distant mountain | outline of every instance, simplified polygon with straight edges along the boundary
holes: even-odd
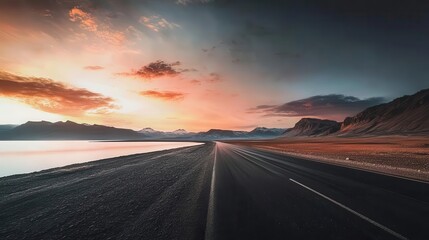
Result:
[[[139,133],[152,134],[160,133],[160,131],[157,131],[152,128],[146,127],[148,128],[144,128],[138,131]]]
[[[170,132],[158,131],[148,127],[137,131],[129,129],[118,128],[100,125],[80,124],[70,121],[62,122],[34,121],[30,121],[21,125],[0,125],[0,140],[150,140],[166,139],[177,140],[201,140],[206,141],[228,139],[251,139],[272,138],[280,136],[286,129],[258,127],[249,132],[245,131],[239,131],[216,129],[212,129],[206,132],[198,132],[200,133],[189,132],[183,129],[179,129]]]
[[[44,121],[36,122],[30,121],[26,123],[15,127],[9,130],[0,133],[0,139],[7,140],[97,140],[130,139],[141,139],[146,135],[127,129],[117,128],[99,125],[79,124],[71,121],[61,122],[55,122],[55,123]]]
[[[209,140],[232,139],[245,138],[246,138],[248,133],[249,132],[243,131],[226,130],[218,129],[210,129],[209,131],[205,132],[200,132],[193,136],[194,139]]]
[[[183,135],[181,136],[191,134],[196,134],[194,133],[185,131],[187,130],[182,129],[178,129],[174,131],[171,133],[178,135]]]
[[[271,128],[261,127],[257,127],[248,133],[249,137],[251,136],[257,138],[268,138],[277,137],[283,134],[288,129],[280,128]]]
[[[284,133],[286,129],[276,128],[271,128],[259,127],[249,132],[245,131],[224,130],[220,129],[211,129],[206,132],[200,132],[192,137],[194,139],[206,140],[239,139],[251,139],[270,138],[274,138],[279,136]]]
[[[404,96],[387,103],[371,107],[359,113],[355,116],[346,118],[342,124],[339,135],[366,135],[407,134],[429,134],[429,88],[410,96]]]
[[[298,136],[325,136],[337,132],[340,128],[341,124],[335,121],[329,120],[325,120],[313,118],[303,118],[297,122],[293,128],[286,130],[283,136],[289,136],[287,137]]]
[[[0,125],[0,132],[8,131],[16,127],[17,126],[19,125],[7,124],[5,125]]]
[[[144,134],[145,136],[145,138],[154,139],[173,139],[182,138],[191,137],[195,135],[195,133],[189,132],[183,129],[178,129],[174,131],[170,132],[158,131],[151,128],[144,128],[137,132]]]

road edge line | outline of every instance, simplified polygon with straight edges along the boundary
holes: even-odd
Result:
[[[302,187],[318,195],[348,211],[374,225],[383,230],[400,239],[407,240],[409,239],[405,237],[398,233],[379,223],[369,218],[364,215],[359,213],[348,207],[325,195],[293,179],[289,178],[289,180]]]

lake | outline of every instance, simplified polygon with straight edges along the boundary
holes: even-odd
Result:
[[[120,156],[177,148],[198,145],[202,143],[184,142],[108,142],[86,141],[0,141],[0,177],[43,170],[51,168],[60,167],[72,164],[92,161],[102,159]]]

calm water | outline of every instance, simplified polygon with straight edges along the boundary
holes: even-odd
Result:
[[[65,166],[70,164],[79,163],[119,156],[156,151],[161,150],[198,145],[201,143],[181,142],[100,142],[78,141],[0,141],[0,177],[22,173],[27,173],[57,167]]]

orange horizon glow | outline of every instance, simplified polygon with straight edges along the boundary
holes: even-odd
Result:
[[[250,87],[243,88],[235,79],[238,75],[220,66],[209,66],[203,63],[207,57],[202,54],[189,55],[186,50],[176,46],[174,42],[168,41],[163,34],[183,31],[185,27],[160,16],[141,16],[137,24],[120,27],[114,26],[111,19],[107,20],[96,13],[77,6],[70,6],[68,11],[63,12],[62,20],[50,26],[39,25],[41,21],[51,21],[53,15],[48,12],[28,14],[22,21],[14,21],[14,12],[3,10],[0,19],[0,70],[1,76],[0,111],[9,113],[0,123],[21,123],[31,120],[61,121],[70,120],[82,123],[95,123],[135,129],[150,127],[162,130],[171,130],[182,128],[192,131],[202,131],[213,128],[241,129],[247,130],[260,125],[282,127],[292,124],[293,120],[266,122],[257,116],[245,113],[246,109],[258,104],[262,97],[249,98],[245,95],[257,96],[257,90]],[[47,28],[53,26],[59,29],[60,38],[49,33]],[[152,52],[153,44],[160,45],[160,51]]]
[[[141,12],[128,9],[113,11],[95,7],[86,1],[56,1],[48,4],[35,2],[25,7],[11,4],[0,9],[0,112],[5,113],[0,120],[0,124],[19,124],[28,121],[62,121],[69,120],[81,123],[98,124],[135,129],[150,127],[161,130],[172,130],[183,128],[189,131],[204,131],[215,128],[239,130],[248,130],[258,127],[269,127],[286,128],[291,127],[303,116],[327,118],[331,116],[340,121],[347,115],[343,112],[326,115],[269,112],[256,108],[261,105],[280,105],[285,102],[307,97],[315,92],[307,90],[307,86],[299,88],[293,75],[280,77],[286,81],[278,81],[278,76],[255,63],[255,57],[244,49],[236,49],[236,40],[229,40],[228,47],[224,36],[218,32],[225,30],[213,25],[208,34],[206,25],[195,27],[196,23],[185,14],[181,17],[175,11],[186,13],[188,5],[171,3],[171,9],[163,11],[147,10],[136,4]],[[236,58],[233,51],[238,51],[246,60]]]

